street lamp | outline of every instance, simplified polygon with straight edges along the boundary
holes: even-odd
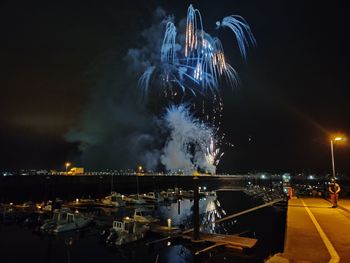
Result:
[[[65,165],[66,175],[68,171],[68,167],[72,164],[68,162],[66,162]]]
[[[332,177],[335,181],[335,174],[336,176],[335,169],[334,152],[334,143],[337,141],[341,141],[345,139],[346,138],[338,136],[336,137],[332,137],[330,141],[331,145],[331,149],[332,165]]]

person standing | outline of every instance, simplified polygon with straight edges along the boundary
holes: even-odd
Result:
[[[332,208],[336,208],[337,206],[339,193],[341,189],[338,183],[337,184],[334,178],[331,182],[328,189],[330,194],[332,204]]]

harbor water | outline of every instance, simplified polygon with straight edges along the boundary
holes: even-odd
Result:
[[[216,191],[216,195],[202,196],[199,203],[201,230],[208,233],[231,234],[238,234],[244,237],[256,238],[258,242],[253,250],[243,254],[221,249],[215,250],[195,256],[194,253],[202,248],[202,245],[197,245],[179,238],[170,239],[150,245],[145,245],[150,242],[162,238],[156,235],[149,234],[143,239],[121,247],[107,246],[101,236],[102,228],[98,224],[79,231],[73,231],[52,235],[35,232],[32,228],[27,227],[20,223],[0,224],[0,247],[2,262],[48,262],[52,263],[65,262],[82,262],[86,263],[93,262],[262,262],[270,256],[283,250],[286,213],[286,208],[282,206],[269,206],[224,222],[219,224],[212,224],[211,222],[229,215],[257,206],[265,201],[261,191],[250,191],[242,190],[230,190]],[[165,226],[171,218],[171,225],[186,229],[192,227],[193,200],[189,198],[183,198],[170,203],[147,205],[147,210]],[[100,208],[92,209],[89,213],[96,213],[96,219],[109,218],[110,222],[132,215],[135,210],[134,206],[119,208]]]

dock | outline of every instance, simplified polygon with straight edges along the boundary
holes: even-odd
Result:
[[[331,203],[327,200],[320,198],[297,198],[295,197],[288,201],[288,208],[285,245],[283,253],[272,258],[267,262],[282,262],[278,261],[282,258],[288,260],[283,262],[300,263],[346,262],[350,262],[350,200],[340,200],[338,204],[338,208],[331,208]]]
[[[257,243],[257,239],[249,238],[245,237],[241,237],[237,235],[230,235],[216,234],[204,233],[200,233],[199,235],[199,239],[194,242],[208,242],[213,244],[203,249],[196,252],[195,251],[195,255],[197,255],[201,253],[206,252],[216,247],[224,247],[228,249],[234,250],[238,252],[242,252],[245,249],[249,249],[253,248],[256,244]],[[192,236],[190,232],[185,235],[183,235],[183,238],[187,238],[192,240]]]
[[[158,225],[151,225],[150,231],[154,233],[156,233],[162,236],[169,237],[173,237],[177,236],[181,234],[181,229],[177,227],[171,227]]]
[[[147,243],[148,245],[151,244],[165,241],[173,238],[180,237],[189,240],[193,243],[203,243],[210,244],[200,250],[196,251],[195,255],[206,252],[218,247],[224,247],[227,249],[232,250],[236,252],[244,252],[245,250],[252,249],[256,244],[258,240],[254,238],[243,237],[238,235],[228,235],[213,233],[208,233],[198,232],[198,236],[194,235],[195,228],[188,229],[179,233],[176,231],[166,230],[166,227],[158,227],[158,232],[164,234],[162,235],[167,237]],[[276,200],[233,214],[209,223],[219,223],[220,223],[240,216],[272,205],[278,204],[285,199],[276,199]],[[201,226],[204,226],[208,224],[208,223]]]

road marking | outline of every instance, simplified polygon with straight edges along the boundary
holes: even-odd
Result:
[[[329,253],[331,257],[329,263],[338,263],[340,260],[340,258],[338,254],[330,241],[324,232],[314,216],[310,209],[307,207],[305,202],[301,199],[300,199],[303,204],[305,209],[309,215],[317,230]]]

